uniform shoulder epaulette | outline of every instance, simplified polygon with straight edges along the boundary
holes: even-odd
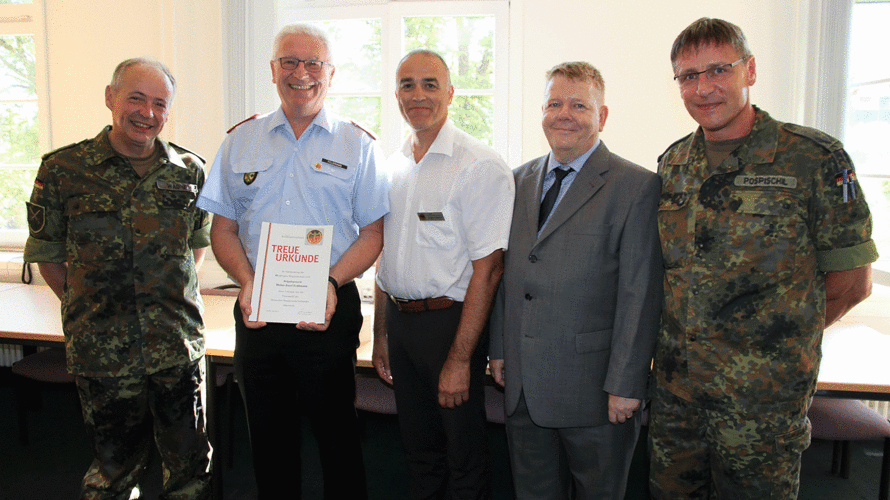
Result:
[[[235,130],[237,127],[243,124],[256,118],[257,118],[258,114],[255,114],[251,116],[234,125],[229,129],[228,129],[226,133],[228,134]]]
[[[784,123],[780,126],[788,132],[811,140],[829,151],[836,151],[844,148],[841,141],[817,129],[791,123]]]
[[[199,159],[202,163],[206,163],[206,160],[200,155],[188,149],[176,144],[169,142],[168,144],[172,147],[176,149],[178,153],[182,154],[183,153],[191,154],[192,155]]]
[[[67,145],[51,151],[44,154],[40,159],[45,160],[54,155],[60,152],[80,145],[92,139],[86,139],[79,142],[73,143]]]
[[[673,142],[658,156],[657,161],[660,163],[663,157],[672,149],[678,144],[687,140],[695,133],[690,133]]]
[[[352,120],[349,120],[351,124],[365,133],[373,140],[377,140],[376,136],[365,128],[356,122]]]

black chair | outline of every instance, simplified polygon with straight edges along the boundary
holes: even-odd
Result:
[[[849,477],[850,465],[850,441],[884,439],[884,449],[880,477],[879,500],[887,500],[890,495],[890,421],[858,400],[815,397],[808,413],[812,428],[812,438],[834,440],[834,446],[832,464],[832,473],[837,474],[845,479]]]
[[[19,440],[23,447],[29,444],[27,417],[29,400],[40,402],[39,398],[31,398],[35,393],[27,389],[37,387],[33,384],[29,384],[30,381],[37,381],[43,383],[74,383],[74,377],[68,373],[64,348],[51,348],[27,355],[20,360],[13,363],[11,370],[14,375],[13,381],[15,390],[19,430]]]

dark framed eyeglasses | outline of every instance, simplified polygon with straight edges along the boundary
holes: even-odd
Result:
[[[300,63],[303,63],[304,67],[307,72],[314,73],[320,72],[325,64],[332,65],[329,62],[317,60],[303,60],[292,57],[281,57],[277,59],[281,68],[288,71],[292,71],[297,69]]]

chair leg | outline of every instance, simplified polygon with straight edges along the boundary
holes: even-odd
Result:
[[[890,437],[885,437],[884,442],[882,464],[882,468],[880,477],[879,496],[879,500],[890,500]]]
[[[230,374],[226,382],[227,390],[226,405],[227,403],[227,424],[228,428],[226,462],[227,469],[232,469],[234,460],[234,441],[235,437],[234,426],[235,398],[240,397],[240,393],[235,390],[236,383],[234,379],[234,374]]]
[[[18,375],[13,375],[13,380],[15,395],[16,407],[18,419],[19,439],[21,446],[25,446],[29,445],[27,418],[28,409],[27,408],[27,392],[25,389],[26,380],[22,377]]]
[[[833,444],[832,463],[831,470],[832,475],[840,475],[841,466],[842,446],[842,442],[836,440],[832,442]]]
[[[851,441],[842,441],[842,451],[841,460],[840,477],[848,480],[850,473],[851,451]]]

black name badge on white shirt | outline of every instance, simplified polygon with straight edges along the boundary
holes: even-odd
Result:
[[[442,212],[418,212],[418,217],[420,221],[443,221],[445,220],[444,216]]]

